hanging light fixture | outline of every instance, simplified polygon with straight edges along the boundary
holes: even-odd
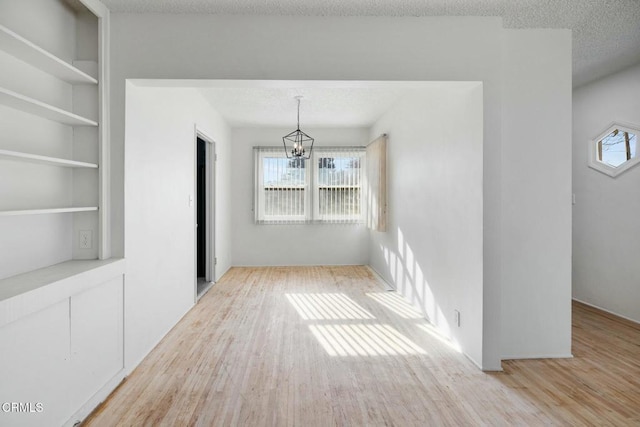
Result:
[[[311,153],[313,147],[314,139],[302,131],[300,129],[300,101],[303,96],[296,96],[297,104],[297,129],[282,138],[285,152],[287,158],[304,159],[310,159]]]

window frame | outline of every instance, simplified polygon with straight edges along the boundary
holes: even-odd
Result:
[[[343,147],[345,148],[323,149],[318,149],[312,153],[314,170],[312,174],[314,178],[314,182],[312,187],[313,203],[313,217],[315,221],[326,223],[359,223],[364,222],[364,198],[363,196],[366,165],[366,152],[364,147]],[[358,157],[360,161],[360,170],[359,185],[355,186],[339,185],[320,185],[320,171],[319,162],[321,158],[340,158],[340,152],[349,154],[341,157],[352,158],[354,153],[358,153]],[[360,212],[356,215],[326,215],[320,213],[320,189],[345,188],[347,187],[358,188],[360,193],[359,195],[360,201],[359,200]]]
[[[640,163],[640,156],[637,150],[640,149],[640,147],[636,146],[636,156],[622,163],[617,167],[600,160],[598,153],[598,145],[601,140],[605,138],[615,130],[631,133],[636,135],[636,144],[638,144],[638,139],[640,136],[640,127],[634,125],[618,122],[612,122],[609,126],[596,137],[589,141],[588,166],[604,174],[614,178]]]
[[[267,215],[265,203],[266,188],[264,184],[264,158],[288,159],[281,147],[254,147],[254,215],[256,224],[295,224],[314,223],[327,224],[331,223],[358,224],[364,223],[365,216],[364,193],[366,186],[366,151],[364,146],[337,146],[335,147],[314,147],[309,160],[300,160],[306,162],[304,185],[278,187],[284,189],[289,188],[304,191],[303,215]],[[350,153],[344,157],[352,158],[355,152],[360,160],[360,170],[359,185],[352,188],[359,188],[359,199],[360,213],[356,215],[348,215],[340,216],[320,214],[320,188],[333,188],[342,186],[319,186],[319,176],[320,168],[318,164],[320,158],[330,157],[339,158],[341,153]]]
[[[256,222],[261,223],[275,223],[282,222],[301,223],[306,221],[310,210],[310,199],[309,195],[310,183],[310,174],[307,168],[308,164],[305,165],[305,177],[303,185],[289,186],[280,186],[279,189],[291,189],[304,191],[303,211],[302,215],[266,215],[265,200],[264,192],[267,190],[264,184],[264,158],[275,158],[289,160],[281,148],[278,150],[261,149],[256,151],[256,163],[258,164],[253,166],[257,173],[256,182],[256,186],[254,190],[256,202]],[[301,159],[304,163],[309,161]],[[259,192],[264,194],[260,197]],[[274,189],[277,187],[268,187]]]

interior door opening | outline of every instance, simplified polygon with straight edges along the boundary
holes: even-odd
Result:
[[[196,139],[196,172],[195,176],[196,212],[195,216],[196,238],[196,300],[203,296],[213,283],[214,279],[215,258],[214,251],[214,233],[213,184],[213,166],[214,146],[212,141],[207,140],[198,133]]]

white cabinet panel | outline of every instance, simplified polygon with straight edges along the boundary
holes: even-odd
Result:
[[[97,392],[123,368],[123,280],[121,276],[81,293],[71,297],[70,311],[71,315],[71,365],[73,373],[74,385],[72,392],[73,400],[72,404],[74,408],[78,408]]]
[[[0,404],[5,405],[0,411],[0,426],[25,426],[62,425],[67,419],[70,409],[70,393],[60,392],[69,386],[70,369],[69,300],[66,299],[54,305],[25,317],[16,322],[10,323],[0,329]],[[6,407],[5,403],[13,403],[22,404],[26,412],[14,412]]]

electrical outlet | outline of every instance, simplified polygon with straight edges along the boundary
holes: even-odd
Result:
[[[80,249],[91,249],[92,247],[92,231],[90,230],[80,230],[79,233],[79,240],[78,245]]]
[[[458,327],[460,327],[460,313],[458,310],[454,310],[454,324]]]

